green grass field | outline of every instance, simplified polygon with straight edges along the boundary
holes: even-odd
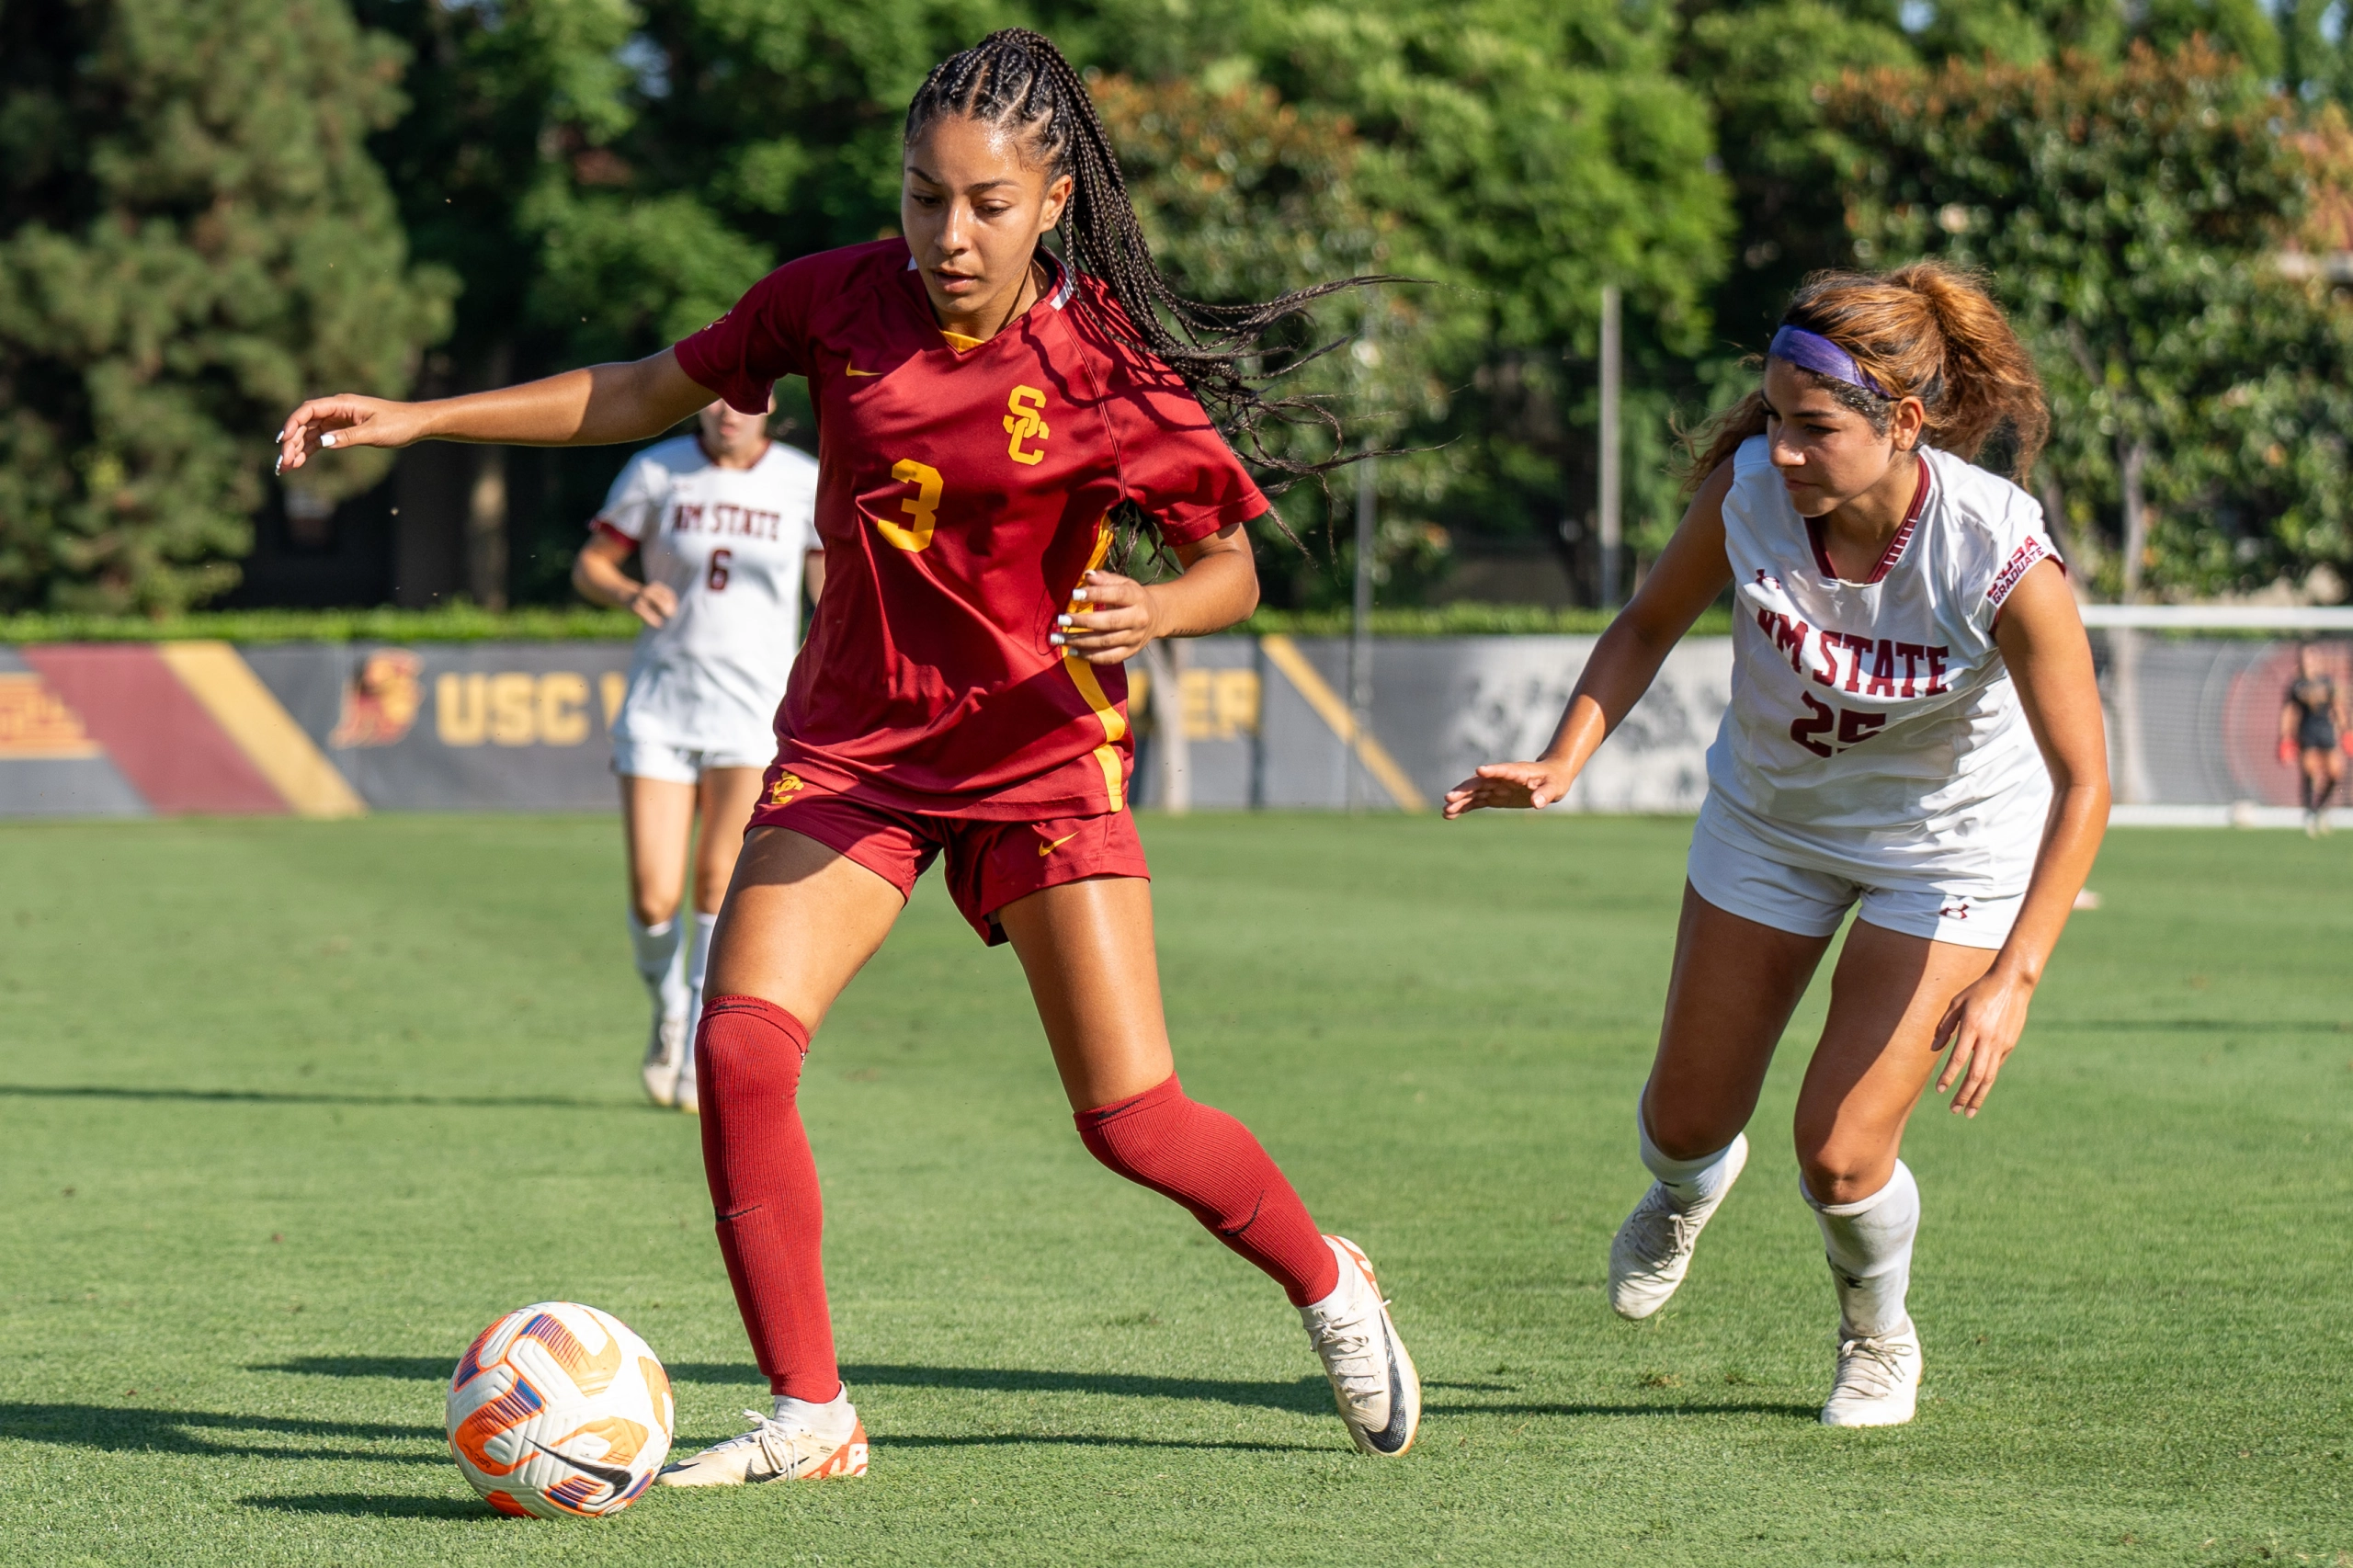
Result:
[[[2353,1562],[2353,845],[2279,834],[2120,833],[1987,1113],[1972,1124],[1924,1109],[1906,1149],[1927,1200],[1913,1294],[1929,1369],[1918,1423],[1878,1435],[1820,1429],[1835,1312],[1813,1222],[1798,1198],[1786,1119],[1822,990],[1797,1022],[1755,1130],[1757,1154],[1673,1308],[1642,1326],[1615,1321],[1600,1294],[1608,1235],[1643,1187],[1630,1119],[1654,1030],[1688,825],[1642,821],[1209,819],[1150,824],[1173,1026],[1188,1089],[1251,1122],[1323,1221],[1372,1252],[1427,1383],[1421,1441],[1402,1463],[1368,1462],[1348,1449],[1295,1319],[1273,1287],[1164,1202],[1100,1170],[1077,1144],[1009,953],[982,949],[930,883],[816,1042],[802,1098],[827,1185],[829,1262],[844,1369],[876,1445],[866,1482],[651,1496],[613,1520],[561,1524],[500,1519],[472,1498],[442,1446],[442,1381],[472,1333],[506,1308],[574,1298],[619,1312],[668,1360],[687,1446],[731,1435],[762,1394],[719,1267],[691,1120],[638,1103],[641,994],[626,963],[616,828],[605,820],[408,818],[339,824],[213,823],[0,827],[0,1560],[9,1563],[1777,1563]]]

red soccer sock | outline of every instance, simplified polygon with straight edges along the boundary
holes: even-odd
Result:
[[[790,1012],[754,996],[726,995],[710,999],[702,1016],[696,1046],[702,1144],[721,1248],[756,1359],[774,1393],[822,1404],[841,1389],[821,1266],[822,1205],[816,1170],[795,1098],[809,1032]]]
[[[1127,1178],[1176,1200],[1222,1242],[1281,1283],[1293,1305],[1303,1306],[1328,1296],[1339,1283],[1336,1259],[1290,1185],[1248,1130],[1230,1115],[1188,1099],[1175,1074],[1144,1094],[1075,1114],[1081,1140],[1098,1161]]]

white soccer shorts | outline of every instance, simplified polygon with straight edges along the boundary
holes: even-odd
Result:
[[[613,771],[620,776],[651,778],[689,785],[698,784],[705,769],[733,767],[764,769],[774,757],[776,748],[772,741],[755,751],[742,748],[699,749],[616,737],[613,743]]]
[[[1694,832],[1687,871],[1692,888],[1711,905],[1776,929],[1803,936],[1825,937],[1835,933],[1848,909],[1857,906],[1858,918],[1888,930],[1946,943],[1989,949],[2002,947],[2021,908],[2024,893],[1988,897],[1971,892],[1868,886],[1834,874],[1779,862],[1756,850],[1726,842],[1703,823]]]

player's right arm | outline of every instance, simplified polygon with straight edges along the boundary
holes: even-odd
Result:
[[[322,447],[401,448],[426,439],[529,446],[582,446],[619,443],[655,437],[710,403],[713,393],[687,375],[670,348],[639,361],[592,366],[512,387],[425,402],[403,403],[347,393],[313,399],[295,409],[279,434],[278,472],[299,469]]]
[[[665,583],[639,581],[623,571],[623,564],[635,551],[635,543],[617,534],[600,530],[593,534],[576,555],[571,576],[576,591],[591,603],[629,609],[649,627],[659,628],[676,608],[676,594]]]
[[[1720,464],[1695,494],[1678,528],[1624,610],[1614,619],[1595,646],[1550,744],[1536,761],[1487,764],[1447,794],[1444,814],[1449,820],[1480,808],[1541,808],[1562,799],[1592,755],[1647,690],[1666,655],[1730,582],[1722,506],[1733,481],[1733,463]]]

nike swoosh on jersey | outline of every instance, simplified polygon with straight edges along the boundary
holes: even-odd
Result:
[[[1053,850],[1069,842],[1079,835],[1073,834],[1040,846],[1038,852],[1040,858],[1050,855]]]
[[[886,373],[881,372],[860,369],[853,366],[845,366],[845,374],[853,377],[879,377]]]

